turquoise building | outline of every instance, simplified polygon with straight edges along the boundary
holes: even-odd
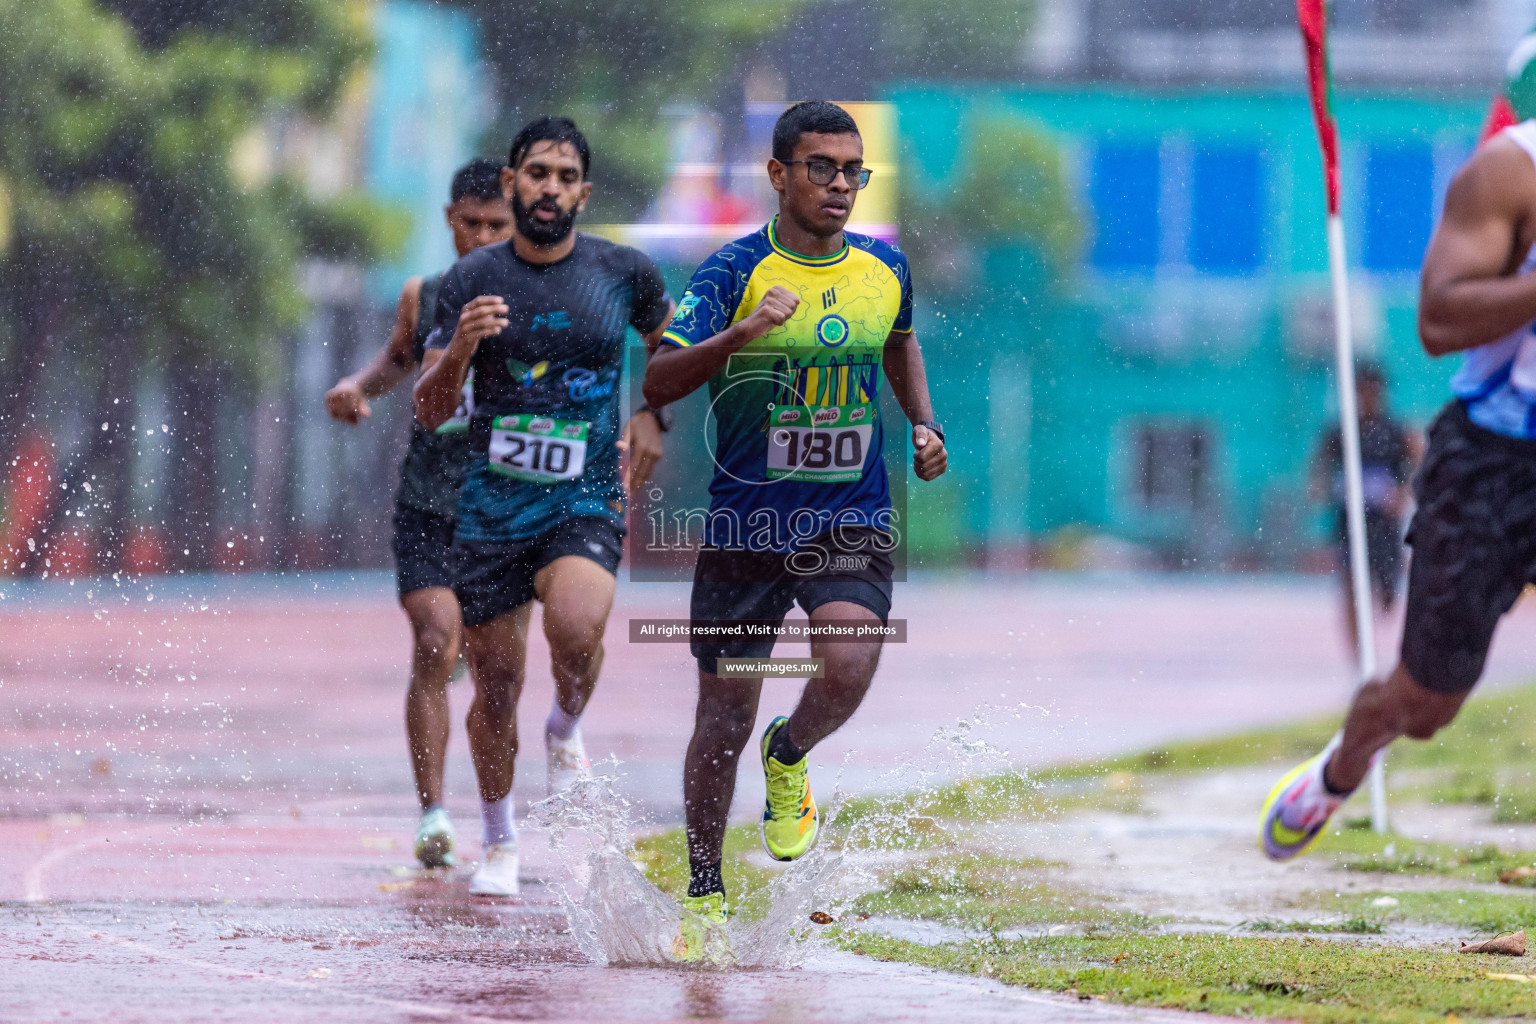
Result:
[[[910,488],[913,551],[920,563],[1135,564],[1202,569],[1297,568],[1325,541],[1323,514],[1307,499],[1307,466],[1318,435],[1336,414],[1322,178],[1311,115],[1304,95],[1276,92],[1208,94],[1072,88],[986,91],[923,87],[896,90],[908,191],[939,198],[956,185],[974,121],[1014,114],[1059,148],[1087,239],[1072,271],[1054,284],[1030,246],[992,246],[974,259],[980,286],[959,297],[918,287],[919,323],[939,413],[949,432],[953,474],[936,486]],[[1343,202],[1359,348],[1386,368],[1393,411],[1422,427],[1446,400],[1454,361],[1428,359],[1415,333],[1417,271],[1447,184],[1476,141],[1487,99],[1399,96],[1338,96],[1343,149]]]

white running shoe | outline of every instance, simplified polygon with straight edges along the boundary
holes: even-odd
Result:
[[[1329,792],[1323,781],[1323,772],[1332,755],[1342,742],[1342,731],[1334,736],[1321,752],[1290,771],[1272,789],[1261,812],[1259,843],[1269,858],[1276,861],[1289,860],[1306,851],[1323,833],[1330,818],[1347,799],[1349,794],[1340,795]]]
[[[495,844],[487,847],[482,863],[471,879],[469,887],[470,894],[487,896],[506,897],[516,896],[519,891],[519,872],[520,860],[518,846],[515,842]]]
[[[577,782],[590,774],[590,766],[586,756],[579,726],[577,726],[568,739],[561,740],[546,731],[545,736],[548,772],[548,795],[552,796],[565,791]]]
[[[414,840],[414,852],[418,861],[427,868],[453,867],[455,863],[454,851],[455,833],[446,811],[441,807],[435,807],[422,815]]]

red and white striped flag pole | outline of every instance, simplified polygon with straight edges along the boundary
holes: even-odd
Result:
[[[1374,624],[1368,575],[1359,431],[1344,233],[1339,211],[1340,187],[1338,133],[1331,106],[1331,89],[1327,47],[1326,0],[1298,0],[1298,19],[1305,48],[1311,101],[1322,153],[1327,197],[1326,231],[1333,297],[1338,396],[1342,445],[1349,558],[1361,685],[1373,678],[1376,672]],[[1389,830],[1382,755],[1373,760],[1369,776],[1372,828],[1381,834]]]

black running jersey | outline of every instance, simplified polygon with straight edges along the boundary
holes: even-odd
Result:
[[[466,417],[457,417],[435,432],[427,429],[413,415],[411,437],[401,468],[396,498],[397,505],[449,518],[456,517],[460,490],[470,453]],[[439,289],[442,275],[434,275],[422,279],[416,329],[412,341],[412,353],[417,365],[421,363],[427,339],[437,321]],[[466,397],[472,389],[466,386]]]
[[[444,277],[439,297],[438,322],[427,346],[446,348],[465,304],[480,295],[499,295],[509,307],[509,327],[481,341],[472,360],[474,403],[469,429],[474,451],[460,496],[458,536],[477,541],[530,540],[564,518],[596,515],[622,521],[624,504],[617,449],[621,420],[619,387],[627,328],[650,334],[664,322],[671,304],[660,272],[645,253],[582,233],[569,256],[553,264],[531,264],[517,256],[511,241],[483,247],[460,260]]]

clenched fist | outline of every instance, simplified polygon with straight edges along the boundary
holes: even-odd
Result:
[[[765,294],[757,306],[743,323],[749,337],[754,339],[785,323],[795,313],[800,301],[797,295],[785,287],[775,285]]]
[[[500,296],[482,295],[465,304],[461,311],[455,333],[455,339],[461,338],[476,347],[484,338],[497,334],[510,323],[506,316],[510,309]]]
[[[914,470],[919,479],[925,481],[932,481],[945,472],[947,468],[947,452],[943,439],[924,425],[914,425],[912,433],[914,452]]]
[[[371,409],[359,383],[346,377],[326,393],[324,400],[327,411],[331,417],[342,422],[355,425],[360,419],[371,416]]]

